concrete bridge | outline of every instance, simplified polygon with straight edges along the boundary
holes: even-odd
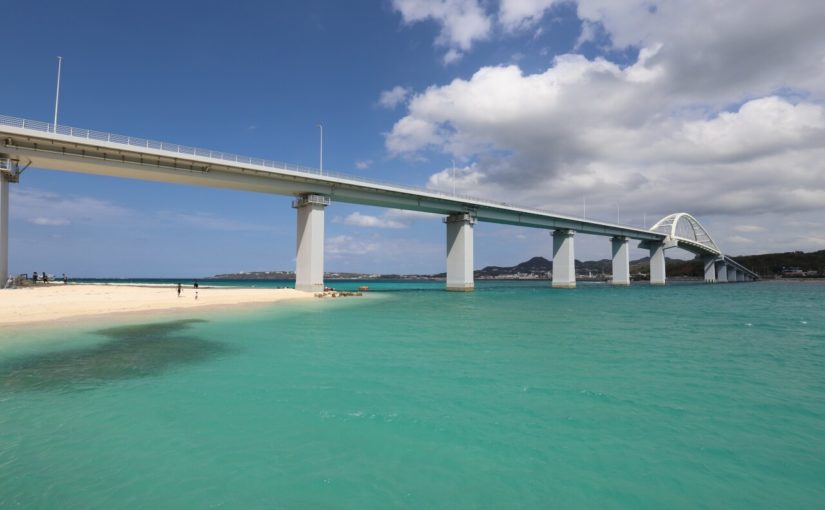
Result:
[[[609,237],[613,247],[613,285],[629,285],[629,242],[634,239],[650,252],[650,284],[665,285],[665,249],[679,247],[702,256],[705,263],[705,280],[709,282],[751,281],[759,276],[723,254],[699,222],[686,213],[668,215],[649,230],[574,217],[482,199],[419,188],[389,184],[292,165],[220,152],[0,115],[0,283],[8,280],[8,236],[9,184],[18,182],[22,173],[29,167],[295,196],[293,205],[297,213],[296,289],[318,292],[324,288],[324,209],[334,201],[442,214],[446,225],[447,290],[473,291],[473,226],[481,221],[551,230],[553,238],[553,288],[575,288],[575,263],[574,237],[577,232]]]

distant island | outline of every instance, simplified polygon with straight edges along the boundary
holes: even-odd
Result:
[[[825,249],[815,252],[805,253],[800,251],[732,257],[736,261],[753,270],[765,278],[785,277],[790,278],[825,278]],[[498,279],[509,280],[540,280],[549,279],[552,273],[553,262],[543,257],[537,256],[512,267],[488,266],[474,272],[475,279],[480,280]],[[329,272],[324,274],[326,280],[418,280],[445,279],[445,273],[427,274],[371,274],[347,272]],[[584,280],[603,281],[609,279],[612,271],[612,263],[609,258],[595,261],[575,261],[577,279]],[[685,260],[666,258],[668,277],[678,279],[703,279],[703,264],[701,259]],[[295,276],[294,271],[254,271],[214,275],[206,279],[235,280],[294,280]],[[646,257],[631,261],[630,268],[632,279],[646,279],[649,272],[649,259]]]

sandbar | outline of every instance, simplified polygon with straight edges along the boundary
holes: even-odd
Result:
[[[11,326],[80,318],[86,316],[96,316],[122,313],[204,309],[210,307],[274,303],[289,300],[313,298],[315,294],[291,289],[279,289],[201,286],[197,291],[190,286],[184,287],[179,298],[175,285],[157,286],[117,284],[68,284],[56,283],[13,289],[0,290],[0,326]]]

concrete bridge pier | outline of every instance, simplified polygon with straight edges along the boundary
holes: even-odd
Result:
[[[297,210],[297,227],[296,274],[296,289],[301,291],[320,292],[324,291],[324,208],[330,204],[330,199],[324,195],[307,194],[301,196],[293,202],[292,206]]]
[[[716,261],[716,279],[718,282],[725,283],[727,282],[727,264],[721,259]]]
[[[716,283],[716,261],[717,257],[713,256],[703,256],[704,270],[704,279],[706,283]]]
[[[611,239],[612,251],[612,284],[615,286],[630,286],[629,258],[629,240],[625,237],[614,237]]]
[[[444,218],[447,229],[447,264],[446,287],[447,291],[474,291],[473,257],[474,253],[473,236],[473,228],[476,220],[472,215],[465,213],[456,213]]]
[[[736,282],[737,280],[737,270],[734,266],[728,265],[727,270],[727,278],[728,282]]]
[[[5,173],[0,172],[0,288],[5,288],[8,279],[9,243],[9,179]]]
[[[553,231],[553,257],[552,288],[576,288],[576,283],[574,241],[575,232],[567,229],[558,229]]]
[[[745,273],[741,269],[737,269],[736,276],[736,281],[739,282],[744,282],[745,280]]]
[[[666,281],[665,244],[663,243],[649,242],[650,264],[650,285],[665,285]]]

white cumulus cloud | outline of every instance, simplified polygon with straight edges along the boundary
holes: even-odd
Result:
[[[358,212],[354,212],[346,216],[342,221],[342,223],[354,226],[372,228],[381,228],[396,229],[407,228],[406,224],[396,220],[388,218],[384,218],[363,214]]]
[[[511,30],[517,29],[532,25],[538,22],[547,10],[555,4],[561,3],[562,0],[501,0],[499,10],[498,20],[506,29]]]
[[[459,59],[461,53],[469,50],[475,42],[485,39],[491,34],[492,22],[478,0],[392,0],[393,8],[400,13],[405,23],[413,23],[431,20],[439,24],[441,28],[440,33],[436,41],[438,45],[448,48],[446,63]]]
[[[547,69],[529,74],[517,65],[480,67],[472,76],[430,86],[409,98],[406,112],[387,134],[385,144],[389,153],[407,157],[437,152],[467,161],[454,180],[450,168],[431,175],[428,185],[436,189],[479,195],[571,214],[579,213],[584,198],[592,214],[614,219],[617,202],[624,217],[650,217],[685,210],[701,216],[730,218],[715,225],[721,232],[742,224],[752,225],[756,214],[778,222],[790,215],[817,216],[825,207],[825,78],[825,34],[820,25],[825,16],[825,3],[707,0],[688,2],[577,0],[579,21],[604,32],[615,49],[638,48],[638,57],[628,65],[572,54],[559,55]],[[498,20],[514,29],[536,23],[554,3],[549,1],[501,1]],[[747,238],[774,247],[781,239],[768,228]],[[802,228],[789,227],[782,239],[804,239]],[[813,228],[825,231],[825,220],[819,219]]]
[[[378,103],[381,106],[385,108],[392,109],[403,103],[407,98],[410,92],[408,88],[400,86],[396,86],[391,89],[381,92]]]

